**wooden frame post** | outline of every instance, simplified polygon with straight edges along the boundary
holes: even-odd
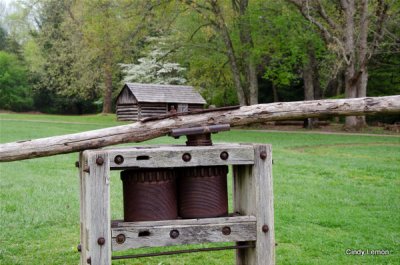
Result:
[[[254,165],[242,165],[234,166],[234,211],[238,212],[242,215],[255,215],[257,220],[256,229],[257,238],[254,249],[241,249],[237,250],[237,256],[236,261],[238,265],[257,264],[257,265],[266,264],[270,265],[275,264],[275,248],[274,225],[273,190],[272,173],[272,154],[271,145],[254,145]]]
[[[110,209],[110,169],[108,151],[94,153],[86,151],[80,154],[81,212],[81,264],[87,264],[106,265],[111,264],[111,232]]]

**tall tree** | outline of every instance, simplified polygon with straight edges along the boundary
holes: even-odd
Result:
[[[16,55],[12,54],[2,51],[0,51],[0,109],[6,109],[16,111],[24,111],[32,109],[32,104],[31,91],[28,85],[27,80],[27,69],[17,57]]]
[[[233,82],[235,86],[238,100],[241,105],[249,105],[258,103],[258,93],[257,68],[252,56],[252,49],[254,46],[251,29],[247,15],[249,4],[248,0],[235,0],[228,3],[224,1],[210,0],[198,1],[200,0],[181,0],[198,13],[204,21],[200,27],[207,26],[211,26],[215,32],[219,35],[223,42],[227,59],[232,75]],[[235,47],[232,37],[232,27],[227,26],[234,23],[237,25],[240,37],[239,47]]]
[[[120,6],[112,1],[105,0],[103,1],[82,1],[83,9],[83,33],[85,45],[91,49],[98,59],[99,66],[102,72],[103,86],[103,113],[112,113],[113,75],[117,68],[117,62],[121,61],[122,43],[122,38],[126,36],[126,32],[124,28],[126,22],[122,19],[121,15],[122,10]]]
[[[86,46],[93,52],[98,59],[99,66],[102,72],[103,86],[103,113],[111,113],[112,109],[112,96],[115,85],[114,80],[117,75],[119,76],[120,69],[118,65],[126,55],[132,52],[133,40],[137,39],[150,23],[148,19],[152,16],[155,7],[161,5],[164,1],[136,1],[120,0],[116,1],[110,0],[93,1],[87,0],[80,0],[82,6],[83,30],[83,34]]]
[[[322,67],[328,58],[324,45],[317,34],[313,33],[313,27],[308,23],[295,11],[280,2],[272,1],[264,1],[258,4],[257,9],[260,10],[257,14],[260,19],[257,29],[255,29],[255,39],[259,43],[257,48],[264,59],[264,78],[268,80],[272,83],[274,97],[276,102],[279,99],[278,94],[280,89],[292,86],[302,79],[304,80],[304,99],[308,100],[320,98],[321,91],[320,87],[325,83],[326,76],[329,75],[330,71]]]
[[[40,75],[37,88],[41,90],[49,90],[66,97],[75,98],[93,98],[97,95],[96,86],[98,76],[88,76],[88,73],[92,73],[91,64],[93,61],[92,53],[84,46],[80,24],[72,19],[70,15],[74,8],[73,3],[68,0],[49,0],[43,2],[40,9],[39,15],[36,19],[38,25],[39,31],[34,34],[34,42],[30,41],[26,42],[24,51],[28,61],[33,63],[30,68],[32,72]],[[44,65],[36,65],[39,61]]]
[[[336,52],[344,65],[345,81],[345,94],[347,98],[360,97],[366,96],[366,91],[368,79],[368,72],[367,65],[379,45],[385,31],[385,23],[387,19],[388,10],[389,6],[385,0],[378,0],[374,1],[364,0],[357,1],[353,0],[327,1],[317,0],[286,0],[296,6],[303,16],[310,22],[315,25],[321,35],[327,46]],[[346,117],[346,127],[351,128],[359,127],[365,125],[365,118]]]

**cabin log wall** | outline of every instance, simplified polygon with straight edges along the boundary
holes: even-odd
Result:
[[[138,116],[139,110],[138,104],[119,104],[121,105],[117,105],[116,110],[117,115],[117,119],[121,121],[133,121],[138,120]]]
[[[164,115],[168,112],[167,105],[166,103],[152,103],[142,102],[144,103],[140,103],[140,118],[146,118],[152,116]]]

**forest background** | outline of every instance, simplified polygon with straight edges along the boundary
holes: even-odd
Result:
[[[124,82],[131,82],[193,85],[203,96],[209,105],[223,106],[232,105],[248,105],[268,102],[389,95],[400,94],[400,2],[395,0],[199,0],[98,0],[22,0],[13,2],[0,2],[0,109],[15,111],[36,111],[61,114],[112,113],[114,108],[113,104]],[[361,127],[366,125],[364,117],[350,117],[346,119],[346,127]],[[399,117],[392,117],[386,122],[395,122]]]

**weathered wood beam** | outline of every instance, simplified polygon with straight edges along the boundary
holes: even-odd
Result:
[[[394,96],[344,99],[289,102],[244,106],[239,109],[226,111],[217,111],[206,113],[172,117],[152,121],[142,122],[74,134],[0,144],[0,162],[20,160],[54,155],[75,152],[87,149],[93,149],[111,145],[132,142],[140,142],[166,135],[174,128],[218,124],[228,124],[235,126],[268,121],[285,120],[332,116],[344,116],[367,115],[382,113],[400,113],[400,95]]]
[[[257,239],[256,232],[256,216],[238,216],[236,217],[208,218],[202,219],[192,219],[161,221],[135,222],[114,222],[111,228],[112,244],[113,251],[117,251],[145,247],[168,246],[187,244],[196,244],[212,242],[254,241]],[[170,238],[171,229],[178,230],[180,234],[178,238]],[[122,244],[117,242],[116,238],[120,234],[124,234],[127,238]],[[229,235],[225,235],[220,231],[227,226],[231,229]],[[142,237],[137,235],[144,231],[148,231],[150,235]]]

